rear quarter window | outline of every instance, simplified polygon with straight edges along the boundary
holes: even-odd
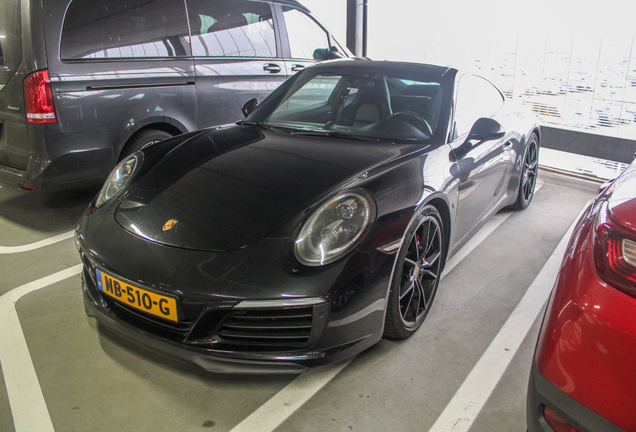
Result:
[[[161,0],[105,0],[98,2],[87,0],[74,0],[69,7],[64,21],[61,42],[61,56],[62,60],[83,59],[181,57],[190,55],[188,31],[184,3],[179,1]]]

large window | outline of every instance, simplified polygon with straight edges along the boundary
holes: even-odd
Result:
[[[240,0],[223,0],[219,1],[201,0],[188,0],[188,10],[191,26],[193,55],[198,56],[235,57],[260,57],[271,58],[277,56],[274,27],[270,7],[267,3],[263,3]]]
[[[191,55],[187,40],[188,30],[184,4],[178,1],[164,0],[104,0],[97,3],[89,0],[74,0],[70,5],[64,22],[61,41],[61,59],[147,58],[158,57],[176,57]]]
[[[532,2],[517,0],[488,0],[478,1],[460,0],[451,2],[409,2],[409,9],[395,8],[391,2],[369,1],[368,51],[370,57],[377,59],[404,60],[465,67],[487,77],[510,98],[534,111],[544,125],[554,126],[631,139],[636,139],[636,29],[633,21],[636,5],[633,0],[610,0],[601,4],[576,4],[562,0],[539,0]],[[399,31],[387,32],[387,27],[391,22],[396,29],[399,25]],[[447,17],[452,17],[453,25],[449,27]]]

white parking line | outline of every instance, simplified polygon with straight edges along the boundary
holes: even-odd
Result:
[[[29,432],[33,431],[44,432],[54,431],[51,420],[20,323],[15,306],[16,302],[25,295],[81,273],[82,264],[67,269],[13,289],[0,297],[0,361],[15,428],[15,432]]]
[[[11,254],[25,252],[30,251],[44,247],[73,237],[75,231],[71,231],[61,234],[57,235],[53,237],[29,244],[21,246],[11,246],[13,247],[0,246],[0,254]]]
[[[577,221],[587,206],[577,217],[508,319],[437,420],[429,432],[466,432],[471,426],[493,391],[538,316],[541,312],[549,296],[558,272],[567,245]]]
[[[230,432],[259,432],[272,431],[288,418],[351,362],[353,358],[342,362],[313,369],[300,375],[273,397],[233,428]]]

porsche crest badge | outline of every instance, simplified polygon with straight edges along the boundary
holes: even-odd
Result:
[[[163,225],[162,230],[164,232],[169,230],[173,228],[178,222],[178,221],[174,219],[170,219]]]

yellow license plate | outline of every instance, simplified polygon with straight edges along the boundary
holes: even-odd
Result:
[[[135,286],[107,274],[99,269],[96,269],[97,283],[99,290],[111,297],[132,307],[155,316],[176,322],[178,321],[177,302],[175,298],[155,293]]]

